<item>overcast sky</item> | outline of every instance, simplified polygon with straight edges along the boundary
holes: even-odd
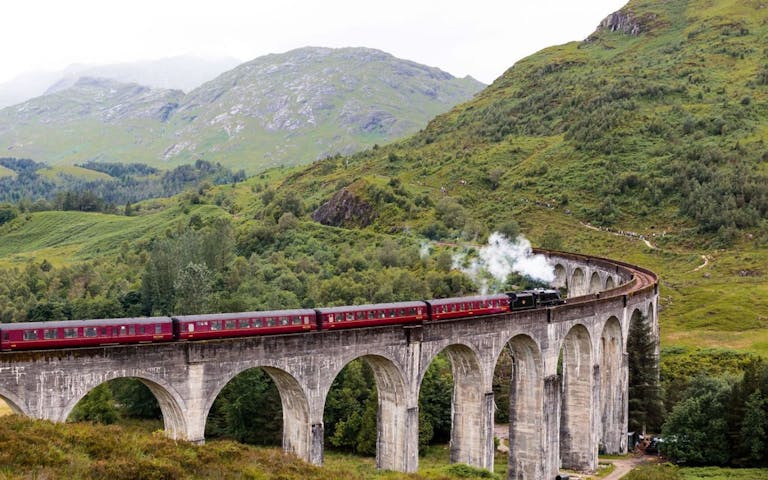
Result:
[[[188,54],[212,56],[230,56],[245,61],[270,53],[278,53],[305,46],[345,47],[360,46],[380,49],[402,58],[441,68],[456,76],[470,75],[488,84],[519,59],[547,46],[585,39],[604,17],[622,7],[627,0],[440,0],[215,0],[133,0],[129,2],[114,2],[102,0],[9,0],[3,2],[0,32],[0,83],[30,70],[58,70],[74,63],[115,63]]]

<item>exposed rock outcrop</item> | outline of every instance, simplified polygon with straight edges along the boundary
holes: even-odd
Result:
[[[364,200],[356,195],[348,189],[344,188],[336,193],[330,200],[322,205],[312,213],[312,218],[322,224],[331,226],[360,227],[364,227],[370,225],[377,216],[375,209]]]

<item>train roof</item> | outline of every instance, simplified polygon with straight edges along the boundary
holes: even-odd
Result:
[[[161,317],[134,317],[110,319],[67,320],[63,321],[31,322],[7,323],[0,324],[0,330],[14,330],[64,328],[71,328],[101,326],[142,325],[161,323],[171,323],[171,317],[159,316]]]
[[[258,311],[226,313],[186,315],[173,316],[173,319],[183,322],[198,321],[225,320],[245,318],[261,318],[283,316],[315,315],[314,309],[289,309],[288,310]]]
[[[369,304],[349,306],[326,307],[316,309],[321,313],[330,313],[353,312],[364,310],[371,310],[384,309],[399,308],[426,307],[426,303],[422,301],[409,301],[407,302],[395,302],[391,303]]]
[[[459,297],[455,297],[440,299],[436,299],[428,300],[427,303],[434,305],[442,305],[463,302],[481,301],[488,300],[504,299],[508,300],[509,299],[508,295],[504,294],[492,294],[488,295],[482,295]]]

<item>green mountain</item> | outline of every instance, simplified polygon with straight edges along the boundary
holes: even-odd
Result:
[[[484,86],[471,78],[458,79],[438,69],[399,59],[380,51],[361,48],[330,49],[324,48],[304,48],[281,54],[261,57],[230,70],[185,95],[182,91],[158,89],[95,78],[81,78],[70,87],[0,111],[0,145],[7,156],[24,157],[52,164],[68,164],[100,161],[140,162],[163,167],[191,163],[200,158],[253,172],[272,166],[304,164],[329,155],[351,153],[364,147],[393,140],[415,132],[436,115],[469,98]]]

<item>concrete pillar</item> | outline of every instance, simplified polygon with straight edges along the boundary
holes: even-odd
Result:
[[[311,424],[310,452],[308,462],[316,465],[322,465],[324,461],[324,424],[320,422]]]
[[[543,429],[543,383],[541,373],[542,368],[537,348],[531,340],[526,338],[515,338],[510,342],[513,358],[513,367],[510,392],[510,423],[509,440],[510,444],[509,461],[509,478],[523,480],[543,478],[546,460],[545,433]]]
[[[593,408],[592,367],[590,351],[591,347],[588,333],[584,327],[574,327],[566,337],[563,347],[563,390],[561,424],[560,448],[562,467],[579,471],[591,472],[597,467],[597,451],[593,431]]]
[[[205,439],[204,435],[207,418],[208,413],[215,399],[215,395],[211,395],[205,388],[205,364],[199,363],[195,363],[188,366],[188,373],[186,385],[187,391],[185,396],[187,401],[184,415],[186,418],[186,427],[184,435],[184,439],[196,443],[204,443]]]
[[[418,405],[408,408],[406,413],[405,436],[404,440],[405,452],[405,463],[402,471],[407,472],[414,472],[418,471],[419,437],[419,412]]]
[[[481,438],[483,447],[481,463],[478,466],[493,472],[494,466],[495,446],[494,441],[495,433],[494,429],[495,407],[494,392],[489,392],[484,395],[483,416],[483,428]]]
[[[409,468],[415,467],[407,461],[409,448],[415,448],[418,452],[418,413],[417,400],[409,406],[403,376],[391,360],[377,356],[366,356],[365,358],[373,371],[378,391],[377,432],[377,442],[376,465],[380,469],[404,472]]]
[[[600,357],[599,374],[595,379],[596,385],[599,392],[598,401],[598,409],[599,421],[597,426],[599,434],[598,441],[604,453],[611,454],[618,454],[626,451],[626,447],[622,451],[622,438],[626,446],[626,426],[623,420],[623,401],[625,384],[622,380],[622,365],[623,361],[621,333],[621,328],[616,318],[612,317],[607,322],[600,340]]]
[[[487,409],[485,389],[483,385],[483,378],[479,362],[475,354],[471,349],[461,346],[452,346],[445,350],[451,362],[454,385],[452,401],[452,420],[450,458],[452,463],[463,463],[477,467],[486,468],[486,462],[487,434],[485,430],[487,423],[486,413]]]
[[[629,448],[635,446],[629,446],[626,433],[628,432],[628,362],[629,356],[627,353],[623,353],[620,374],[620,384],[618,388],[620,389],[620,404],[618,405],[618,409],[621,414],[619,425],[621,429],[621,436],[620,453],[627,453]]]
[[[543,478],[548,479],[554,479],[558,473],[560,465],[560,425],[561,403],[561,379],[559,375],[552,375],[545,378],[543,387],[544,403],[543,422],[545,453],[542,471]]]

